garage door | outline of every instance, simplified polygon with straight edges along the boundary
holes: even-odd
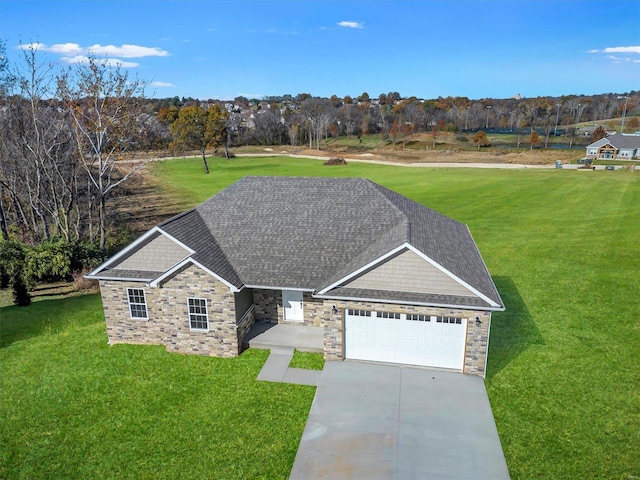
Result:
[[[464,318],[392,313],[350,309],[345,311],[345,358],[436,367],[462,370],[463,366],[467,320]]]

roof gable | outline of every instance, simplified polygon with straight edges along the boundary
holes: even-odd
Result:
[[[468,288],[427,261],[409,248],[405,248],[380,264],[373,267],[344,283],[344,287],[374,290],[394,291],[400,289],[406,292],[433,294],[453,294],[463,296],[471,296],[475,295]]]
[[[140,280],[153,278],[194,252],[190,248],[164,232],[156,226],[91,272],[86,276],[92,278],[111,278],[124,279],[128,278]]]

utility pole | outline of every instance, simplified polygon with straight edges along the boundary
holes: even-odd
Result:
[[[626,96],[625,99],[624,109],[623,111],[621,127],[621,134],[625,133],[624,132],[624,127],[625,119],[627,108],[628,96]],[[621,98],[623,97],[618,97]]]

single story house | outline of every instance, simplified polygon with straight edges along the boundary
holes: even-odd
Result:
[[[594,142],[586,147],[586,158],[595,159],[614,159],[625,160],[640,159],[640,135],[636,135],[616,134],[617,135],[608,136]]]
[[[369,180],[356,178],[245,177],[196,207],[159,224],[86,276],[99,281],[110,343],[163,344],[169,351],[226,357],[235,357],[242,351],[244,337],[255,321],[295,324],[324,328],[324,355],[327,360],[356,359],[444,368],[484,376],[486,366],[491,314],[505,307],[467,226]]]

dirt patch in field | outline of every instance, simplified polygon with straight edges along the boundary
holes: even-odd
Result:
[[[486,151],[470,151],[450,149],[424,150],[406,149],[372,150],[360,153],[353,152],[349,153],[333,150],[320,150],[297,147],[277,147],[276,151],[281,154],[287,154],[330,158],[338,156],[349,158],[405,163],[497,163],[531,165],[552,165],[557,160],[568,162],[583,157],[580,153],[576,151],[558,149],[559,150],[520,150],[516,152],[490,150]]]

